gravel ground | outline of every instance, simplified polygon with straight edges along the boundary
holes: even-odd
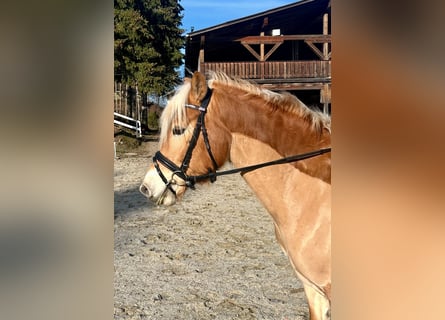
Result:
[[[157,146],[157,142],[146,142],[141,152],[115,159],[114,165],[115,225],[115,304],[114,319],[308,319],[308,310],[302,286],[276,241],[271,218],[239,175],[221,177],[213,184],[198,185],[196,190],[189,190],[180,203],[170,207],[157,207],[139,193],[138,188]]]

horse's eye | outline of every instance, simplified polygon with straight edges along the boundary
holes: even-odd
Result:
[[[181,127],[175,126],[172,131],[173,131],[173,135],[182,135],[185,131],[186,129]]]

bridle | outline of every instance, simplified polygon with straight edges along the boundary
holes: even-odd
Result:
[[[212,89],[208,88],[207,92],[202,101],[200,106],[186,104],[185,107],[200,111],[194,130],[185,155],[180,166],[178,166],[172,161],[166,157],[158,150],[153,157],[153,163],[158,174],[166,186],[161,199],[169,189],[176,197],[176,190],[171,186],[177,184],[174,178],[175,174],[185,182],[185,186],[194,189],[196,182],[208,179],[213,183],[218,176],[239,173],[243,174],[257,169],[269,166],[299,161],[320,155],[331,151],[331,148],[325,148],[302,154],[282,158],[272,161],[249,166],[222,171],[216,171],[218,166],[211,150],[205,123],[205,117],[212,94]],[[201,131],[203,136],[204,142],[209,156],[212,162],[213,168],[209,168],[207,174],[192,176],[187,174],[193,151],[196,145]],[[160,163],[173,173],[169,181],[162,172],[158,164]]]
[[[200,134],[202,131],[204,142],[210,158],[212,162],[213,168],[208,170],[208,176],[202,179],[210,178],[211,183],[217,180],[215,174],[218,166],[211,150],[206,127],[205,124],[205,116],[212,94],[212,89],[208,88],[207,92],[200,105],[201,106],[197,106],[186,103],[185,107],[200,111],[194,130],[185,155],[180,166],[179,167],[172,161],[166,157],[159,151],[156,152],[153,158],[153,162],[158,174],[168,189],[176,196],[176,192],[171,185],[176,183],[173,177],[176,175],[180,178],[185,181],[185,185],[193,189],[196,182],[196,176],[189,176],[186,174],[191,160],[192,154],[198,140]],[[159,168],[159,163],[163,164],[168,169],[172,172],[172,177],[169,181]]]

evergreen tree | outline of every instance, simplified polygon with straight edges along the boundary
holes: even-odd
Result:
[[[184,45],[183,31],[180,27],[182,18],[181,13],[183,9],[178,0],[114,0],[114,21],[115,79],[131,85],[138,84],[139,90],[144,93],[160,96],[171,90],[179,80],[177,69],[182,63],[183,55],[180,50]]]

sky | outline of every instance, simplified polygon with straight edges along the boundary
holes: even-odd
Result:
[[[292,3],[297,2],[297,0],[225,0],[180,0],[180,3],[184,9],[183,14],[183,28],[185,29],[185,33],[190,33],[193,26],[195,31],[210,27],[229,21],[258,13]]]

